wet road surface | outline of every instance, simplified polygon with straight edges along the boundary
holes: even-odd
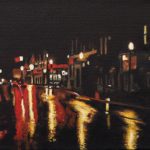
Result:
[[[37,111],[38,119],[36,119],[33,106],[30,102],[29,105],[29,118],[31,119],[26,120],[25,114],[25,107],[21,106],[22,111],[24,114],[19,116],[18,118],[14,112],[14,109],[11,102],[4,103],[0,103],[0,149],[20,150],[43,149],[98,149],[107,149],[105,148],[118,149],[122,148],[125,149],[150,148],[150,127],[149,110],[140,109],[121,106],[110,105],[110,112],[108,113],[105,112],[105,104],[97,102],[91,103],[84,102],[76,99],[72,99],[64,104],[57,103],[57,99],[55,99],[55,95],[47,98],[49,100],[43,100],[39,102],[36,107]]]

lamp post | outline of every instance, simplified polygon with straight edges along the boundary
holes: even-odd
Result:
[[[53,69],[52,71],[53,67],[53,59],[51,59],[49,60],[50,68],[50,72],[52,72],[53,75],[53,71]],[[53,82],[53,76],[52,74],[52,84]],[[49,87],[49,82],[48,83],[48,89]],[[48,76],[48,81],[49,81],[49,77]]]
[[[47,69],[45,67],[43,70],[43,85],[47,84],[46,83],[46,80],[47,76],[46,78]]]
[[[46,75],[46,79],[47,79],[46,83],[49,89],[48,83],[49,85],[48,81],[49,82],[48,78],[49,80],[49,74],[48,61],[49,55],[50,54],[46,53],[46,71],[47,69]]]
[[[22,81],[24,81],[24,66],[21,66],[20,69],[21,71]]]
[[[134,49],[134,43],[133,42],[129,42],[128,46],[129,52],[129,68],[128,81],[128,92],[132,91],[131,90],[131,68],[132,70],[131,65],[131,59],[132,55],[131,57],[132,52]]]
[[[30,63],[29,68],[31,72],[31,84],[35,83],[34,82],[33,74],[34,66],[35,65],[31,64]]]

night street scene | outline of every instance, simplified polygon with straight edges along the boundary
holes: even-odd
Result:
[[[0,150],[96,150],[111,149],[116,150],[123,149],[127,150],[146,149],[150,149],[150,0],[90,0],[45,0],[15,1],[1,0],[0,3]]]

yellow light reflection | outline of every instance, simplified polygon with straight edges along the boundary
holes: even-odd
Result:
[[[111,128],[111,124],[110,115],[108,113],[106,116],[106,120],[107,128],[110,129]]]
[[[124,127],[125,131],[123,138],[124,138],[124,145],[126,149],[137,149],[137,142],[139,135],[140,128],[139,124],[144,122],[136,120],[134,120],[138,118],[138,117],[137,113],[131,110],[123,110],[125,111],[118,112],[120,116],[121,115],[123,118],[124,123],[125,121],[126,126]]]
[[[48,140],[51,142],[55,142],[56,140],[56,129],[57,125],[56,114],[56,108],[54,96],[52,95],[52,91],[51,90],[53,89],[50,89],[50,95],[49,95],[47,100],[48,104],[48,130],[49,128]]]
[[[35,132],[36,125],[35,122],[35,118],[33,110],[33,106],[32,95],[32,85],[28,85],[27,87],[29,95],[28,99],[29,101],[29,134],[31,138],[32,138]]]
[[[88,129],[87,125],[92,122],[93,119],[95,114],[96,114],[97,111],[95,111],[97,110],[88,105],[83,102],[78,101],[76,100],[72,100],[70,103],[70,105],[74,108],[78,115],[77,120],[77,132],[78,140],[80,148],[80,150],[84,150],[87,149],[86,142],[88,134]]]

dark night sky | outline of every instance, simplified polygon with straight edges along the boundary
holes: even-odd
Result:
[[[112,35],[112,45],[111,49],[116,50],[116,51],[126,47],[127,44],[130,40],[135,42],[137,48],[141,46],[142,33],[142,29],[144,24],[150,24],[150,2],[147,0],[97,0],[94,1],[90,0],[85,0],[81,1],[77,0],[70,1],[64,0],[56,1],[48,0],[50,1],[45,0],[41,1],[38,0],[34,1],[27,2],[16,1],[10,2],[3,1],[5,2],[0,1],[0,66],[6,67],[12,65],[7,65],[13,62],[13,57],[19,55],[23,55],[27,56],[34,51],[39,52],[46,49],[60,57],[64,54],[68,53],[70,46],[70,41],[75,38],[87,40],[94,39],[98,39],[100,35]]]

